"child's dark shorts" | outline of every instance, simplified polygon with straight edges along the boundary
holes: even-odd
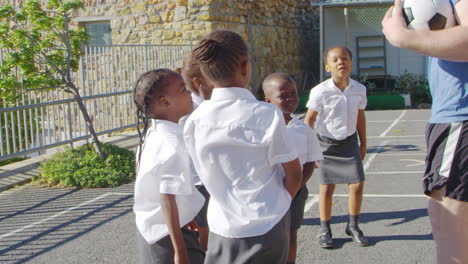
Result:
[[[205,197],[205,201],[203,206],[200,211],[195,218],[195,220],[197,223],[199,227],[206,228],[208,227],[207,214],[208,205],[210,197],[210,195],[206,189],[204,185],[196,185],[196,187],[201,194]]]
[[[300,189],[294,198],[291,203],[290,214],[291,212],[291,229],[299,229],[302,224],[304,216],[304,212],[305,204],[309,194],[308,190],[306,186],[304,186],[304,187]]]
[[[153,244],[149,244],[143,237],[137,229],[137,263],[142,264],[146,264],[161,263],[170,264],[174,263],[174,249],[169,234]],[[205,252],[201,249],[196,232],[183,228],[181,229],[185,245],[189,259],[191,264],[204,264]]]

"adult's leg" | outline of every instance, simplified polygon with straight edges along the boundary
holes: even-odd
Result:
[[[468,202],[460,201],[444,196],[445,190],[445,186],[441,189],[432,191],[428,200],[428,210],[434,238],[436,244],[437,260],[437,264],[457,264],[468,263]]]

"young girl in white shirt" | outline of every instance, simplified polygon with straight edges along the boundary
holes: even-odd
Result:
[[[308,110],[304,121],[311,127],[315,125],[319,141],[323,151],[324,157],[319,170],[320,184],[320,193],[319,204],[322,235],[321,233],[319,243],[324,249],[333,247],[331,230],[330,225],[333,193],[336,184],[349,184],[349,199],[348,203],[349,221],[345,229],[346,234],[352,237],[355,242],[362,246],[368,245],[368,241],[359,227],[359,217],[362,201],[365,177],[362,162],[366,153],[366,133],[365,108],[367,103],[366,92],[366,87],[358,82],[351,79],[350,75],[352,64],[350,51],[345,47],[334,47],[326,50],[324,55],[326,71],[331,73],[331,78],[312,88],[307,106]]]
[[[289,142],[285,123],[282,113],[273,105],[258,101],[247,88],[250,80],[250,63],[247,45],[240,35],[231,31],[219,30],[210,33],[194,49],[193,55],[199,61],[202,73],[215,87],[210,99],[202,103],[190,116],[184,125],[184,137],[190,154],[201,179],[211,196],[208,208],[208,219],[210,230],[208,247],[205,264],[224,264],[263,263],[282,264],[286,262],[289,245],[289,210],[291,199],[296,194],[302,179],[301,168],[296,152]]]
[[[204,253],[199,244],[196,233],[187,227],[192,221],[203,205],[204,198],[195,188],[193,181],[193,168],[183,140],[182,128],[177,123],[181,117],[190,113],[193,109],[190,94],[185,88],[185,84],[181,75],[169,69],[158,69],[143,73],[138,80],[134,89],[134,100],[137,107],[138,116],[144,125],[144,129],[141,138],[141,144],[137,152],[137,176],[135,184],[135,196],[134,211],[136,216],[138,263],[204,263]]]

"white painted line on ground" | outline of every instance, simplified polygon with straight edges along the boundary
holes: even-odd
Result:
[[[130,193],[116,193],[110,192],[102,195],[93,199],[80,204],[76,206],[72,207],[53,215],[39,221],[30,224],[23,227],[2,235],[0,235],[0,240],[18,233],[26,229],[34,227],[48,221],[58,217],[69,212],[73,210],[75,210],[86,205],[97,201],[107,196],[112,195],[133,195]]]
[[[421,194],[365,194],[363,195],[364,197],[379,198],[423,198],[427,198],[428,196]],[[346,194],[335,194],[332,196],[337,197],[347,197],[350,195]],[[317,201],[318,199],[318,195],[316,194],[309,194],[309,197],[317,197]]]
[[[378,155],[383,156],[403,156],[420,155],[426,155],[426,152],[412,152],[408,153],[381,153]]]
[[[425,172],[423,171],[395,171],[393,172],[366,172],[366,175],[373,174],[422,174]]]
[[[305,212],[309,211],[311,207],[319,201],[319,195],[315,194],[316,195],[312,194],[309,194],[309,197],[313,197],[311,199],[307,201],[305,206],[304,211]]]
[[[381,151],[382,147],[389,143],[389,141],[387,140],[385,140],[377,146],[377,152],[370,154],[365,164],[364,165],[364,171],[367,171],[373,161],[376,157]],[[406,110],[404,110],[400,116],[396,119],[394,121],[387,129],[387,130],[382,133],[379,137],[385,137],[385,136],[391,129],[393,127],[397,124],[399,120],[403,117],[406,112]]]
[[[425,135],[406,135],[402,136],[382,136],[384,137],[380,136],[368,136],[367,138],[377,139],[384,138],[413,138],[411,137],[421,138],[421,136],[424,140]]]
[[[414,142],[419,147],[426,148],[425,139],[421,138],[408,139],[392,138],[388,138],[384,137],[386,138],[373,138],[376,139],[387,139],[393,142],[399,142],[397,143],[406,142]],[[410,149],[415,149],[413,148],[407,148]],[[422,142],[423,143],[420,143],[418,142]]]
[[[395,121],[393,120],[374,120],[370,121],[366,121],[369,123],[387,123]],[[400,120],[400,122],[428,122],[428,120]]]
[[[364,171],[368,171],[367,170],[370,166],[370,165],[376,157],[381,151],[382,147],[389,143],[389,141],[384,141],[377,146],[377,151],[369,155],[368,159],[367,159],[365,164],[364,165]]]
[[[380,137],[385,137],[386,134],[399,122],[406,113],[408,111],[404,110],[398,118],[394,120],[394,121],[381,135],[380,133]]]

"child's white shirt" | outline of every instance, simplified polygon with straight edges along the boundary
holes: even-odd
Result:
[[[191,114],[184,127],[184,138],[187,144],[187,148],[203,183],[211,196],[207,213],[210,231],[225,237],[236,238],[256,236],[267,233],[274,225],[278,223],[289,209],[291,198],[284,185],[283,181],[285,175],[281,163],[289,162],[297,158],[297,153],[289,142],[285,123],[282,113],[273,105],[258,101],[249,90],[242,88],[214,88],[211,99],[204,102]]]
[[[134,205],[133,209],[136,216],[136,224],[139,231],[148,243],[152,244],[169,234],[161,206],[160,198],[160,194],[171,194],[175,195],[181,227],[191,222],[200,210],[203,204],[205,199],[196,189],[193,183],[193,170],[191,166],[191,161],[187,151],[183,140],[182,129],[178,124],[172,122],[161,120],[152,120],[151,125],[146,134],[145,140],[142,146],[142,152],[135,184]]]
[[[205,101],[206,100],[202,97],[192,92],[191,94],[193,106],[193,109],[199,108],[198,107],[201,103]],[[194,184],[198,186],[203,184],[201,181],[200,176],[199,178],[198,174],[197,172],[194,176]],[[185,124],[186,119],[182,122],[182,126],[186,125]],[[180,120],[179,123],[180,124],[181,124]],[[196,171],[195,168],[194,170]]]
[[[287,125],[288,134],[295,147],[298,154],[298,157],[302,165],[308,162],[313,162],[323,160],[323,154],[315,132],[313,129],[302,121],[294,117],[293,117]]]
[[[328,79],[311,89],[310,96],[306,106],[314,111],[320,112],[317,118],[315,127],[317,132],[321,135],[330,138],[340,140],[344,139],[354,134],[356,130],[358,110],[364,110],[367,104],[366,87],[357,81],[350,79],[348,87],[343,91],[336,87],[332,79]]]
[[[195,109],[204,101],[206,100],[202,97],[192,92],[191,95],[193,106],[194,110]]]

